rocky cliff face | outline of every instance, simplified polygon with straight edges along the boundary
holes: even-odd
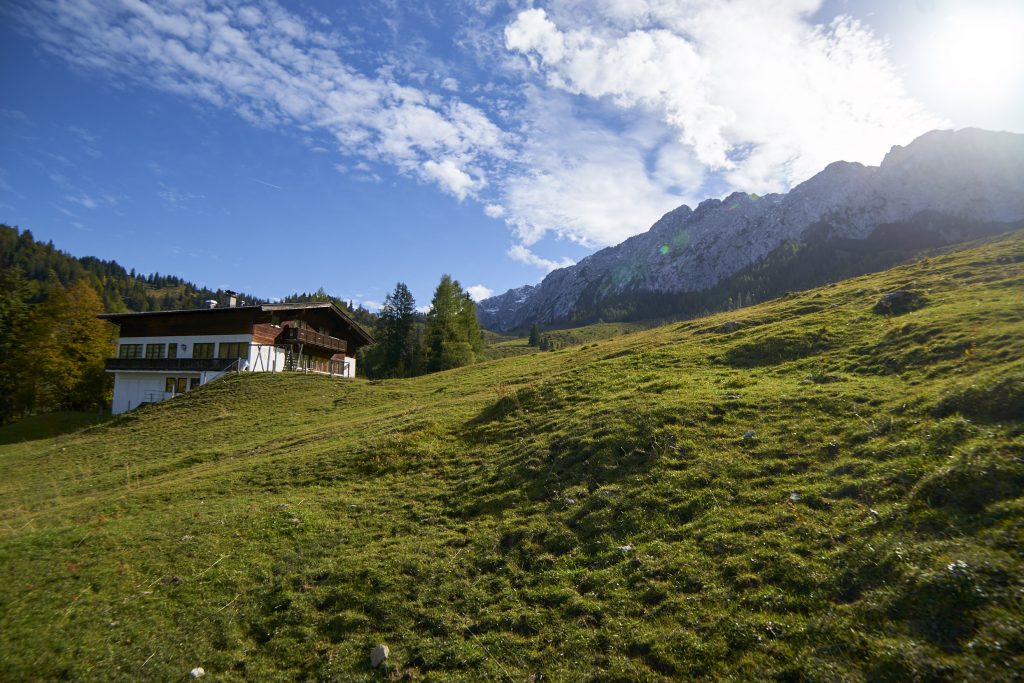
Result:
[[[480,302],[478,308],[483,326],[506,331],[532,323],[550,324],[581,319],[576,315],[584,301],[590,308],[605,299],[702,292],[755,265],[787,242],[798,242],[811,232],[836,240],[866,240],[881,226],[911,224],[926,215],[930,224],[964,221],[979,225],[1014,227],[1024,219],[1024,135],[968,129],[957,131],[932,131],[903,147],[893,147],[878,168],[837,161],[787,193],[762,196],[735,193],[722,200],[708,199],[692,210],[684,205],[666,214],[646,232],[583,259],[574,266],[553,271],[538,286],[524,286]]]

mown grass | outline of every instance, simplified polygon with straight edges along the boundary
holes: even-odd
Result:
[[[0,667],[3,679],[176,680],[198,665],[218,680],[630,680],[700,679],[845,681],[1008,680],[1018,676],[1024,650],[1024,359],[1024,239],[1018,235],[734,312],[522,358],[511,358],[414,379],[372,382],[261,375],[232,378],[75,434],[0,448]],[[921,292],[928,304],[900,316],[872,312],[881,294],[899,289]],[[371,669],[368,651],[382,641],[392,649],[384,668]]]

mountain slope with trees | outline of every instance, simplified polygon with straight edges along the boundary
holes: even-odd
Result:
[[[539,285],[521,287],[480,302],[481,320],[486,327],[501,331],[527,329],[531,323],[567,325],[694,315],[746,305],[769,299],[789,289],[805,289],[826,282],[888,268],[924,250],[1024,228],[1024,135],[973,129],[928,132],[905,147],[895,146],[877,168],[837,161],[787,193],[759,196],[736,192],[723,199],[708,199],[694,209],[684,205],[666,214],[646,232],[598,252],[569,267],[551,272]]]

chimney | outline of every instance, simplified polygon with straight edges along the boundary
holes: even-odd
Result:
[[[225,293],[228,297],[228,307],[232,307],[232,308],[237,306],[237,293],[231,290],[225,290]]]

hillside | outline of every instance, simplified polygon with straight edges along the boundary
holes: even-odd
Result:
[[[202,307],[206,299],[227,300],[224,291],[204,288],[172,275],[151,274],[147,276],[126,269],[115,261],[99,259],[89,256],[79,258],[57,249],[52,242],[37,242],[30,230],[23,230],[0,224],[0,273],[17,268],[30,285],[29,298],[33,302],[44,299],[48,289],[57,286],[66,286],[79,281],[86,281],[101,297],[105,310],[113,312],[130,311],[165,310]],[[253,297],[243,294],[242,298],[251,301],[259,301]]]
[[[638,323],[598,323],[586,326],[560,329],[541,330],[542,337],[547,337],[554,350],[595,342],[653,327],[655,322],[649,321]],[[489,360],[525,355],[541,352],[539,346],[528,346],[528,336],[519,337],[484,331],[485,340],[484,359]]]
[[[755,195],[739,192],[703,201],[694,210],[684,204],[665,215],[647,231],[588,256],[575,265],[553,271],[537,286],[523,286],[480,302],[482,324],[494,330],[519,330],[533,323],[560,325],[698,315],[767,300],[790,290],[804,289],[894,266],[925,250],[1024,228],[1024,135],[975,129],[927,132],[904,147],[894,146],[877,168],[838,160],[784,194]]]
[[[176,310],[204,307],[206,300],[227,301],[227,291],[200,286],[174,275],[155,273],[145,275],[125,268],[113,260],[105,260],[90,256],[77,257],[56,248],[52,242],[36,241],[31,231],[0,224],[0,278],[17,270],[26,281],[28,302],[35,303],[45,299],[51,288],[84,280],[99,295],[107,312]],[[281,298],[282,302],[317,300],[334,300],[364,326],[372,327],[377,317],[362,306],[354,306],[328,294],[322,290],[312,293],[297,293]],[[267,303],[254,295],[241,293],[238,298],[251,303]]]
[[[852,681],[941,680],[1002,681],[1018,676],[1024,651],[1024,306],[1024,235],[1013,235],[757,306],[547,353],[498,360],[408,380],[346,382],[296,375],[234,377],[84,431],[47,440],[0,446],[0,671],[4,679],[181,680],[200,666],[215,680],[631,680],[699,679]],[[392,650],[384,671],[370,669],[369,652],[379,642]]]

